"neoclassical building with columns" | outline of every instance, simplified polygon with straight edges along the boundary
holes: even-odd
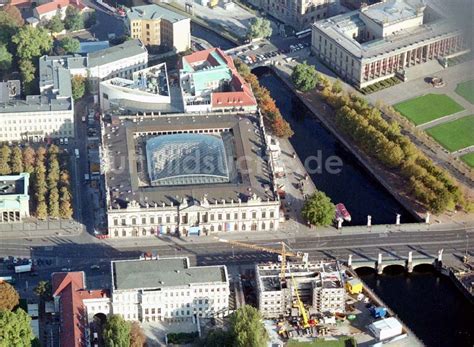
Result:
[[[468,42],[465,38],[462,31],[454,25],[452,20],[448,20],[439,10],[433,7],[431,1],[415,0],[383,0],[382,2],[367,6],[363,6],[360,10],[348,12],[343,14],[315,22],[312,26],[312,37],[311,50],[322,62],[328,66],[343,79],[357,87],[362,88],[397,75],[404,77],[406,71],[412,67],[436,60],[444,64],[447,58],[469,52]]]
[[[257,231],[274,230],[278,228],[280,202],[274,186],[272,165],[268,155],[268,147],[261,117],[257,115],[231,114],[220,114],[192,115],[182,114],[165,116],[121,117],[104,126],[103,158],[102,162],[107,190],[107,216],[109,238],[156,236],[160,234],[198,235],[222,232]]]

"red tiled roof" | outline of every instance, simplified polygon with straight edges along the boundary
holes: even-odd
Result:
[[[82,347],[87,345],[84,339],[84,331],[87,320],[83,300],[101,298],[108,296],[106,290],[86,290],[84,282],[84,272],[63,272],[61,273],[53,273],[52,278],[52,286],[53,296],[59,296],[60,304],[61,330],[60,334],[61,346],[74,347]]]
[[[63,8],[68,6],[70,5],[75,7],[79,9],[83,9],[85,7],[80,0],[53,0],[53,1],[40,5],[36,7],[36,10],[39,15],[55,11],[59,8]]]
[[[211,95],[211,103],[213,107],[223,107],[256,106],[257,103],[249,84],[245,82],[236,69],[232,59],[219,48],[210,48],[210,49],[199,51],[184,57],[187,62],[191,64],[203,61],[207,61],[210,65],[215,66],[219,65],[219,62],[210,54],[213,52],[217,53],[225,62],[231,71],[232,73],[232,78],[231,82],[232,92],[213,92]]]
[[[30,5],[31,3],[31,1],[29,0],[11,0],[9,4],[9,5],[14,6],[23,6]]]

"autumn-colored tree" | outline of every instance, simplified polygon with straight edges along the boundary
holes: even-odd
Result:
[[[70,182],[70,176],[67,170],[62,170],[60,173],[59,182],[61,186],[69,186]]]
[[[12,173],[17,174],[22,173],[23,171],[23,166],[22,153],[21,149],[17,146],[14,146],[11,155],[11,162],[10,160],[11,169]]]
[[[41,146],[37,149],[36,154],[37,163],[40,162],[44,162],[47,151],[46,150],[43,146]]]
[[[275,135],[282,138],[290,138],[294,133],[290,126],[288,122],[285,121],[281,115],[275,118],[273,123],[272,125],[272,129]]]
[[[36,212],[36,217],[39,219],[43,220],[47,218],[48,214],[48,208],[46,204],[45,200],[42,200],[37,203]]]
[[[48,213],[50,217],[55,218],[59,218],[60,216],[59,201],[59,193],[57,188],[55,187],[50,190],[48,201]]]
[[[7,175],[11,173],[10,160],[11,155],[11,151],[9,147],[7,145],[3,145],[0,149],[0,175]]]
[[[24,148],[23,153],[23,161],[24,171],[29,173],[32,174],[34,170],[35,158],[35,152],[33,148],[29,146],[28,146]]]
[[[143,347],[146,341],[146,338],[144,333],[139,323],[135,321],[131,323],[130,340],[130,347]]]
[[[6,310],[10,311],[17,306],[18,306],[19,302],[19,295],[13,286],[6,282],[0,282],[0,310]]]

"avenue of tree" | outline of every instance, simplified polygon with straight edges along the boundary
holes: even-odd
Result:
[[[309,93],[318,84],[317,92],[335,111],[335,124],[347,135],[366,153],[387,168],[397,173],[406,181],[413,197],[429,211],[437,214],[449,210],[453,210],[458,206],[465,206],[469,204],[459,187],[446,171],[437,166],[413,144],[411,140],[401,132],[401,128],[398,122],[385,120],[380,110],[370,104],[363,98],[354,93],[349,93],[343,90],[339,80],[333,84],[326,78],[318,74],[306,66],[296,68],[292,77],[292,81],[305,81],[294,85]]]
[[[256,76],[252,74],[249,67],[239,59],[237,57],[234,61],[236,68],[245,81],[250,84],[258,104],[258,106],[266,124],[276,136],[283,138],[288,138],[292,136],[293,132],[289,124],[283,118],[273,98],[271,96],[267,88],[261,86]]]
[[[60,153],[58,146],[52,145],[47,149],[40,147],[36,149],[30,146],[25,146],[22,150],[19,146],[10,147],[4,144],[0,149],[0,175],[18,174],[24,172],[30,173],[30,188],[29,192],[31,197],[34,213],[38,219],[44,219],[48,217],[70,219],[73,213],[72,200],[70,188],[70,176],[66,166],[68,155],[64,153]]]

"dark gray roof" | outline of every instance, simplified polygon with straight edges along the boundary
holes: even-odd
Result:
[[[182,286],[186,286],[191,284],[210,283],[227,283],[226,270],[224,265],[216,266],[194,267],[189,267],[188,258],[167,258],[163,259],[112,261],[112,268],[113,290],[123,290],[153,288],[160,288]]]
[[[88,66],[91,67],[102,65],[123,59],[143,53],[146,53],[147,51],[145,47],[139,39],[125,41],[122,44],[98,51],[94,52],[88,54]]]
[[[10,100],[18,97],[21,93],[21,84],[19,80],[8,80],[10,81],[2,82],[0,80],[0,103],[2,102],[6,102]]]
[[[108,167],[106,171],[107,184],[111,194],[111,205],[115,208],[124,208],[128,202],[134,200],[143,206],[157,204],[176,205],[185,197],[188,201],[199,200],[206,195],[210,203],[220,203],[223,199],[227,202],[237,202],[239,198],[245,203],[253,193],[264,201],[268,200],[272,201],[277,198],[273,188],[273,180],[268,164],[263,136],[257,116],[229,114],[199,115],[180,114],[156,117],[152,119],[135,122],[122,118],[123,125],[105,127],[104,143],[108,158]],[[147,166],[142,162],[137,162],[137,158],[144,157],[143,148],[137,145],[137,134],[172,132],[184,132],[198,129],[203,130],[212,129],[227,129],[225,136],[230,144],[225,148],[233,151],[233,162],[229,164],[230,179],[229,183],[207,184],[200,184],[181,186],[147,186],[140,183],[139,176],[141,168]],[[136,120],[140,118],[133,116]]]
[[[69,96],[68,98],[54,99],[44,96],[34,95],[36,96],[27,96],[25,100],[13,100],[4,103],[0,103],[0,114],[3,113],[30,112],[55,111],[70,110],[72,106],[72,100]]]
[[[168,21],[173,23],[188,18],[188,17],[182,15],[155,4],[149,4],[151,5],[136,6],[127,11],[127,16],[129,20],[138,20],[145,19],[149,20],[158,19],[162,18]]]

